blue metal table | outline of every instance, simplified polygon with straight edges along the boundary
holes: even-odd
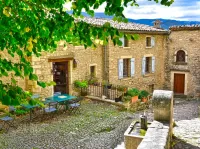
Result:
[[[67,110],[67,101],[69,101],[77,98],[78,97],[67,94],[63,94],[61,95],[57,95],[50,97],[46,98],[46,101],[45,99],[44,104],[48,104],[57,102],[58,103],[64,103],[66,107]]]

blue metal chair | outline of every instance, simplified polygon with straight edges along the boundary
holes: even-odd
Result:
[[[71,101],[70,100],[68,106],[70,113],[72,113],[76,114],[76,112],[79,112],[80,114],[80,109],[81,101],[85,98],[81,97],[77,97],[77,98]]]
[[[5,116],[1,118],[0,117],[0,122],[1,120],[3,124],[1,128],[1,129],[5,129],[7,133],[7,131],[8,131],[10,127],[12,127],[16,128],[16,126],[14,124],[14,118],[13,118],[9,116]]]

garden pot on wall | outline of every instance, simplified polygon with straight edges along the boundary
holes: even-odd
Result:
[[[134,103],[138,101],[138,96],[133,96],[132,99],[132,103]]]

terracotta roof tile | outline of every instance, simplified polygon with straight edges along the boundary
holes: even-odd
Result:
[[[124,30],[137,31],[155,32],[168,32],[167,30],[154,28],[154,27],[142,24],[132,23],[117,22],[109,19],[98,18],[94,18],[84,17],[83,19],[79,19],[89,24],[98,25],[96,26],[101,26],[107,22],[109,22],[111,25],[113,27],[120,30]]]
[[[172,26],[168,29],[174,31],[187,30],[200,30],[200,24],[195,24],[197,25],[186,25],[176,26]]]

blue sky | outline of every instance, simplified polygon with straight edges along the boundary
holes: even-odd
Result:
[[[153,19],[157,18],[170,19],[178,20],[193,21],[200,21],[200,0],[174,0],[174,2],[170,7],[159,5],[161,4],[157,4],[153,1],[143,0],[137,0],[139,7],[133,7],[129,6],[126,8],[125,9],[124,14],[127,18],[138,19]],[[98,10],[94,10],[97,12],[103,12],[105,5],[104,3]],[[68,7],[69,7],[68,3],[67,6]]]
[[[135,19],[146,18],[161,18],[168,19],[183,20],[196,21],[200,21],[200,0],[174,0],[174,2],[170,7],[164,6],[159,5],[161,4],[156,4],[156,3],[152,1],[143,0],[139,0],[137,1],[140,6],[137,8],[130,7],[126,8],[125,12],[124,13],[126,17]]]

